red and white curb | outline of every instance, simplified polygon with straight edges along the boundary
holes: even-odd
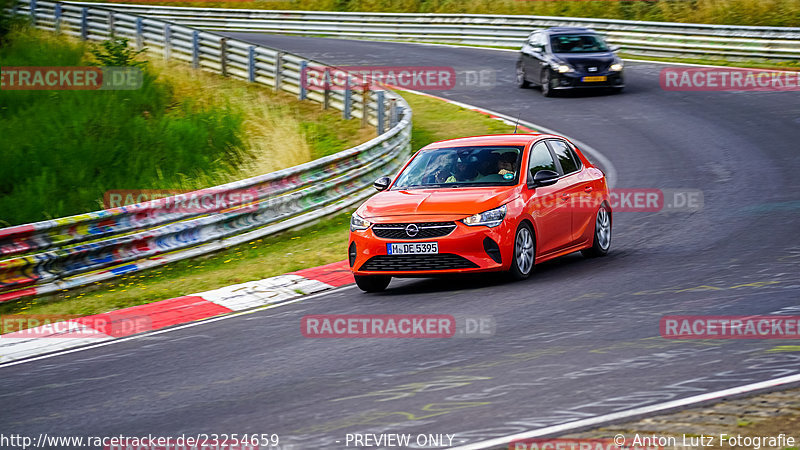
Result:
[[[224,287],[209,291],[74,319],[11,333],[0,335],[0,364],[40,355],[124,337],[143,332],[156,330],[234,312],[272,304],[354,283],[347,261],[335,263],[259,280]]]

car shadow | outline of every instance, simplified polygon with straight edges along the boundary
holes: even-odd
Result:
[[[514,281],[508,274],[494,272],[486,273],[455,275],[441,275],[431,278],[397,278],[412,281],[397,285],[394,280],[384,292],[372,294],[378,296],[390,297],[405,296],[416,294],[434,294],[440,292],[451,292],[455,290],[478,290],[488,288],[507,286],[519,283],[534,283],[538,280],[550,279],[554,276],[562,276],[566,267],[574,268],[583,266],[591,261],[577,252],[570,254],[536,265],[535,270],[528,279],[521,281]]]

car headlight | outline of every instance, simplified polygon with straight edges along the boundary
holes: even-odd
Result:
[[[351,217],[350,226],[350,231],[358,231],[367,229],[371,226],[371,222],[364,219],[355,213],[353,213]]]
[[[506,205],[468,217],[462,220],[465,225],[472,226],[477,226],[481,225],[489,227],[494,227],[501,224],[506,214],[507,210]]]
[[[613,71],[622,71],[623,69],[623,65],[620,61],[620,63],[615,63],[610,66],[610,70]]]
[[[565,73],[572,72],[573,70],[573,68],[568,65],[564,64],[560,64],[556,66],[556,70],[560,73]]]

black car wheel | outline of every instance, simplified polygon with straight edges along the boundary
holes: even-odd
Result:
[[[532,231],[529,225],[524,223],[519,226],[515,236],[514,250],[511,267],[509,273],[512,279],[517,280],[522,280],[528,278],[533,270],[535,263],[535,239]]]
[[[589,257],[594,257],[605,256],[610,249],[611,241],[611,230],[612,228],[611,215],[605,206],[601,206],[598,211],[596,217],[593,245],[590,247],[581,251],[584,256]]]
[[[519,88],[526,88],[530,86],[529,82],[526,79],[524,68],[521,62],[518,62],[516,66],[516,83]]]
[[[553,90],[551,86],[551,77],[549,68],[542,71],[541,84],[541,88],[543,96],[548,97],[552,97],[554,94]]]
[[[357,285],[362,291],[371,293],[374,292],[381,292],[387,288],[391,280],[391,276],[376,275],[364,276],[358,275],[354,275],[354,278]]]

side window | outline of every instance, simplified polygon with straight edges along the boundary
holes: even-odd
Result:
[[[558,140],[548,140],[550,145],[563,170],[564,174],[569,174],[578,171],[581,165],[580,161],[566,142]]]
[[[557,171],[556,166],[551,154],[543,140],[535,144],[531,150],[529,162],[529,176],[531,177],[541,170],[548,170]]]
[[[539,36],[539,42],[542,47],[546,51],[549,46],[549,42],[548,35],[544,33],[540,33]]]

